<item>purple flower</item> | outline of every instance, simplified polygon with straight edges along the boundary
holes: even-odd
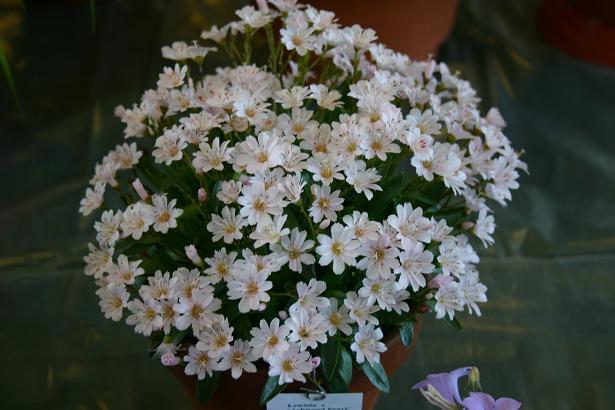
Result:
[[[470,410],[516,410],[521,407],[521,403],[513,399],[507,398],[500,398],[496,400],[490,395],[482,392],[472,392],[469,397],[464,399],[462,403],[465,409]]]
[[[458,379],[469,374],[472,368],[470,367],[463,367],[448,373],[441,373],[428,375],[426,379],[413,386],[411,390],[420,390],[423,395],[433,404],[441,406],[440,408],[448,408],[443,406],[447,404],[449,408],[456,408],[455,404],[462,404],[459,392]],[[434,390],[439,396],[441,397],[434,397]],[[432,386],[431,390],[428,386]],[[442,399],[445,401],[443,404]]]

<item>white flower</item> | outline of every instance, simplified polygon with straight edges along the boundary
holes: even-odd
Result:
[[[369,278],[364,278],[362,282],[363,287],[358,290],[359,297],[360,296],[367,299],[367,303],[372,303],[376,302],[380,308],[385,310],[390,311],[393,304],[395,304],[395,283],[392,278],[386,278],[378,277],[373,279]]]
[[[288,350],[278,355],[271,356],[269,361],[270,367],[268,374],[270,377],[279,376],[279,385],[290,383],[296,380],[302,383],[306,382],[305,376],[302,374],[307,374],[311,372],[313,367],[310,361],[311,357],[309,352],[299,350],[299,345],[291,344]]]
[[[214,371],[218,370],[218,366],[217,359],[213,358],[206,352],[198,349],[194,346],[190,346],[187,355],[183,356],[183,360],[188,363],[185,367],[184,371],[186,375],[197,375],[198,380],[202,380],[207,376],[211,377]]]
[[[219,200],[228,205],[236,202],[241,192],[243,185],[241,181],[224,181],[222,182],[220,190],[216,195]]]
[[[268,276],[267,272],[258,272],[253,268],[248,270],[240,270],[233,275],[233,279],[229,281],[227,294],[230,300],[240,300],[238,306],[239,311],[243,313],[253,310],[259,310],[261,302],[269,302],[270,298],[266,292],[272,288],[272,282],[267,280]]]
[[[245,23],[252,28],[257,29],[263,27],[271,21],[271,16],[256,9],[252,6],[246,6],[241,9],[236,11],[235,14]]]
[[[289,348],[289,344],[286,339],[291,330],[284,324],[280,325],[280,321],[278,318],[274,318],[269,326],[264,319],[261,319],[258,328],[252,328],[251,332],[250,332],[253,337],[250,341],[255,356],[261,357],[267,362],[271,356],[278,356],[285,352]]]
[[[113,153],[115,157],[117,163],[120,169],[126,170],[131,168],[138,163],[144,152],[138,150],[136,143],[126,144],[117,145]]]
[[[486,209],[482,209],[479,213],[479,215],[475,225],[473,229],[473,233],[479,238],[485,247],[487,247],[495,242],[492,236],[495,230],[495,224],[493,215],[489,215]]]
[[[259,122],[263,116],[267,115],[269,104],[262,101],[262,96],[257,94],[253,94],[246,90],[242,90],[233,103],[233,108],[237,117],[237,118],[247,120],[246,129],[248,124],[255,124]]]
[[[390,215],[387,219],[388,224],[397,231],[397,238],[401,240],[404,245],[408,242],[412,243],[418,241],[427,243],[431,242],[431,236],[432,226],[430,220],[424,217],[422,208],[417,207],[415,210],[410,203],[404,203],[406,204],[396,206],[396,215]]]
[[[367,138],[362,141],[361,144],[366,159],[371,159],[376,157],[382,161],[386,161],[388,153],[396,154],[400,152],[400,148],[388,134],[389,133],[377,132],[371,132],[367,134]]]
[[[351,266],[355,266],[356,262],[356,258],[359,254],[358,250],[360,243],[354,239],[354,234],[352,230],[345,227],[337,222],[331,228],[331,237],[323,234],[318,235],[319,246],[316,248],[316,252],[320,255],[319,264],[325,266],[333,262],[333,269],[334,273],[339,274],[343,272],[346,265]]]
[[[200,172],[207,172],[212,169],[220,171],[224,170],[224,162],[228,162],[231,158],[232,148],[228,148],[229,141],[225,141],[221,143],[217,136],[213,141],[211,145],[204,141],[199,144],[199,150],[194,153],[192,163],[196,170]]]
[[[216,318],[216,316],[210,314],[213,308],[217,305],[214,301],[213,294],[206,292],[193,292],[192,296],[189,300],[180,296],[179,301],[172,308],[180,315],[177,319],[175,325],[179,330],[184,330],[192,327],[193,331],[197,334],[208,326],[211,326]]]
[[[139,289],[139,294],[144,300],[151,299],[158,301],[174,299],[176,295],[175,292],[175,283],[178,279],[174,276],[172,279],[169,272],[162,273],[160,270],[157,270],[154,275],[147,278],[148,284],[146,285],[142,285]]]
[[[169,166],[172,162],[180,160],[183,156],[183,151],[187,146],[187,142],[183,137],[180,129],[174,126],[173,128],[165,130],[163,134],[155,140],[155,148],[152,152],[153,157],[154,156],[156,163],[163,163]]]
[[[366,359],[370,364],[379,363],[380,361],[380,354],[387,350],[386,346],[380,340],[384,337],[381,328],[376,328],[372,325],[359,327],[359,331],[354,335],[354,341],[351,345],[351,350],[356,352],[356,360],[358,364],[363,363]]]
[[[429,274],[433,272],[435,266],[431,263],[433,260],[433,254],[429,251],[424,251],[424,247],[422,243],[418,242],[411,246],[407,247],[400,255],[400,266],[395,269],[395,273],[399,273],[398,286],[399,289],[405,289],[410,284],[415,293],[420,288],[425,287],[426,283],[424,274]]]
[[[464,296],[458,282],[453,281],[440,287],[435,295],[436,304],[435,306],[436,318],[440,319],[447,315],[450,319],[454,319],[455,311],[463,311],[464,307]]]
[[[338,300],[334,298],[329,298],[330,303],[328,307],[322,309],[321,314],[325,319],[329,327],[327,335],[332,336],[336,334],[337,330],[339,330],[346,335],[350,335],[352,332],[352,328],[350,324],[354,322],[349,315],[349,310],[347,306],[343,305],[338,308]]]
[[[199,335],[199,340],[196,346],[199,350],[207,351],[211,357],[218,357],[225,352],[229,351],[232,348],[230,344],[233,340],[233,332],[234,328],[229,325],[228,319],[224,318],[220,323],[213,324],[213,326],[205,328]]]
[[[289,89],[284,89],[280,90],[275,93],[276,96],[275,101],[281,104],[284,109],[290,109],[294,107],[301,107],[305,99],[309,94],[309,88],[300,86],[296,86]]]
[[[314,201],[309,209],[309,213],[314,222],[320,222],[324,218],[333,222],[337,221],[337,216],[336,212],[343,209],[342,203],[344,202],[344,199],[339,197],[340,191],[338,190],[331,192],[330,186],[326,185],[321,187],[315,184],[312,187],[312,193],[314,197]]]
[[[255,373],[257,369],[255,365],[251,362],[252,358],[252,352],[249,344],[240,339],[235,341],[230,349],[222,354],[220,362],[220,370],[231,370],[231,375],[234,379],[238,379],[244,371],[248,373]]]
[[[314,156],[308,159],[307,164],[307,170],[313,174],[313,180],[316,182],[322,182],[322,184],[327,186],[331,184],[334,179],[343,180],[344,178],[343,174],[341,173],[342,167],[339,156],[333,152],[324,154],[326,153],[317,152]]]
[[[277,243],[282,237],[288,235],[291,229],[283,227],[288,215],[277,215],[271,220],[258,224],[255,231],[250,234],[250,238],[254,240],[254,247],[257,248],[267,244],[273,245]]]
[[[279,258],[279,263],[283,264],[288,263],[291,270],[300,273],[302,270],[302,264],[307,265],[311,265],[315,263],[315,257],[306,251],[313,248],[315,244],[313,240],[306,240],[307,236],[307,232],[298,230],[297,228],[294,228],[290,233],[290,238],[287,236],[282,237],[279,244],[275,244],[271,246],[271,250],[277,254]]]
[[[376,241],[370,240],[363,243],[359,249],[359,255],[364,257],[355,265],[360,269],[365,270],[367,277],[372,279],[389,277],[392,271],[399,266],[399,262],[397,258],[399,251],[392,243],[388,235],[381,233]]]
[[[173,283],[173,287],[178,297],[188,300],[192,298],[193,294],[209,293],[213,293],[213,288],[208,288],[206,277],[200,275],[200,271],[196,269],[189,270],[185,268],[180,268],[173,273],[173,278],[176,280]]]
[[[220,248],[222,249],[214,251],[214,256],[211,258],[205,258],[205,262],[210,266],[204,272],[209,275],[208,280],[210,283],[215,284],[222,280],[228,282],[231,277],[231,271],[234,263],[237,256],[237,252],[233,252],[227,253],[225,248]]]
[[[459,283],[461,292],[464,298],[464,303],[468,308],[470,314],[474,312],[479,316],[481,316],[481,312],[477,304],[486,302],[487,300],[486,291],[487,293],[487,287],[479,281],[479,277],[478,272],[474,270],[470,270],[463,276],[461,278]]]
[[[135,240],[141,239],[142,235],[149,230],[149,228],[154,222],[153,212],[151,206],[142,202],[136,202],[136,203],[129,205],[122,214],[123,220],[120,226],[124,238],[130,236]]]
[[[216,242],[223,238],[224,242],[228,244],[243,237],[241,230],[246,224],[246,222],[242,216],[236,213],[235,209],[225,206],[222,210],[221,216],[214,214],[211,215],[211,220],[207,225],[207,230],[213,234],[212,241]]]
[[[122,318],[123,310],[128,306],[129,294],[123,284],[110,283],[106,286],[100,288],[96,293],[100,298],[99,305],[106,318],[114,321],[118,321]]]
[[[166,195],[157,195],[152,195],[152,206],[151,210],[154,223],[153,224],[153,228],[156,232],[167,233],[169,229],[175,228],[177,227],[177,223],[176,219],[183,214],[183,210],[174,207],[178,201],[175,199],[168,201]]]
[[[377,223],[369,220],[369,215],[365,212],[353,211],[353,213],[343,217],[343,221],[349,229],[353,231],[355,238],[361,242],[364,242],[370,240],[378,240],[380,226]]]
[[[178,87],[184,84],[184,80],[187,72],[188,66],[176,64],[174,68],[168,67],[164,67],[163,73],[159,74],[159,79],[157,85],[162,88],[166,88],[170,89],[173,88]]]
[[[160,307],[155,301],[142,301],[139,299],[135,299],[128,303],[128,308],[132,313],[127,317],[126,322],[129,325],[135,325],[135,333],[142,334],[145,336],[149,336],[154,331],[161,329],[163,324],[160,314]]]
[[[306,182],[302,181],[300,172],[296,172],[295,174],[291,175],[287,175],[278,183],[278,187],[280,191],[284,193],[286,199],[291,203],[296,203],[300,201],[303,188],[306,184]]]
[[[378,326],[378,319],[372,315],[380,309],[374,305],[374,301],[368,302],[367,298],[360,297],[356,292],[352,291],[347,293],[343,304],[348,307],[350,318],[361,326],[365,326],[366,323],[371,323]]]
[[[120,236],[120,224],[122,220],[122,212],[118,210],[115,214],[112,210],[107,210],[102,213],[100,221],[95,221],[94,227],[97,232],[96,238],[99,244],[113,247]]]
[[[319,314],[310,315],[306,310],[299,310],[298,311],[290,313],[290,317],[286,320],[286,324],[289,328],[291,332],[288,338],[290,342],[297,342],[299,345],[301,350],[305,350],[308,348],[315,349],[318,345],[318,343],[324,344],[327,340],[326,332],[328,330],[323,317]]]
[[[457,242],[455,238],[444,241],[439,247],[440,255],[436,258],[441,265],[443,275],[453,275],[459,278],[466,270],[463,252],[457,244]]]
[[[93,275],[95,279],[100,279],[104,274],[109,272],[113,265],[113,260],[114,248],[112,247],[102,246],[98,248],[89,242],[88,246],[89,254],[83,258],[86,263],[86,266],[84,270],[85,275],[89,276]]]
[[[307,22],[301,21],[297,24],[288,26],[280,30],[281,38],[281,42],[283,43],[287,50],[295,50],[298,55],[302,56],[306,55],[308,51],[314,49],[314,38],[311,36],[313,32],[313,28],[308,27]]]
[[[322,107],[328,110],[334,110],[344,104],[340,101],[339,101],[342,96],[337,90],[333,90],[329,91],[328,87],[322,84],[311,84],[310,89],[311,93],[309,97],[314,99],[320,107]]]
[[[276,187],[266,188],[264,182],[256,181],[249,185],[242,188],[242,196],[239,197],[238,202],[242,207],[240,211],[241,215],[247,218],[248,224],[253,225],[265,223],[270,221],[272,216],[277,215],[281,215],[284,204],[283,195]]]
[[[297,301],[292,305],[290,306],[289,311],[292,314],[304,309],[308,314],[315,314],[318,310],[329,306],[329,300],[325,297],[320,296],[326,289],[326,283],[323,281],[318,281],[315,279],[311,279],[307,285],[303,282],[298,282],[296,286],[298,297]]]
[[[112,266],[109,270],[109,281],[118,284],[130,285],[134,284],[136,277],[144,274],[144,270],[138,266],[143,262],[140,260],[130,262],[126,255],[119,255],[117,259],[117,263],[112,265]]]
[[[79,212],[85,216],[89,215],[95,210],[99,208],[103,203],[103,198],[105,190],[105,185],[101,183],[97,183],[92,190],[89,186],[86,190],[85,197],[80,201],[80,205]]]
[[[252,136],[248,136],[245,141],[241,143],[241,153],[235,160],[236,164],[245,168],[248,173],[253,174],[264,171],[282,164],[283,160],[283,150],[278,137],[267,132],[261,132],[258,136],[258,140]]]
[[[353,161],[348,164],[344,171],[346,175],[346,180],[348,184],[352,185],[357,193],[364,193],[368,200],[372,200],[373,196],[372,190],[378,191],[382,191],[382,189],[377,183],[382,177],[378,174],[374,168],[366,169],[366,165],[364,161]]]

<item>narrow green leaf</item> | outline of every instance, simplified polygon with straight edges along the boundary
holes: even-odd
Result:
[[[5,51],[4,42],[0,39],[0,64],[8,85],[10,91],[15,103],[16,107],[21,113],[21,106],[14,80],[8,59]]]
[[[286,384],[278,385],[279,377],[277,376],[270,376],[267,380],[263,388],[259,402],[260,405],[264,405],[285,389]]]
[[[349,387],[352,377],[352,372],[353,364],[352,357],[348,351],[344,346],[341,346],[338,363],[335,374],[331,379],[327,381],[330,391],[334,393],[343,393],[349,391]]]
[[[321,345],[320,351],[322,363],[322,367],[325,379],[328,381],[332,379],[335,375],[340,359],[341,344],[338,338],[330,337],[325,345]]]
[[[212,377],[207,377],[202,380],[198,380],[196,388],[196,398],[198,403],[203,404],[209,401],[214,394],[219,382],[220,376],[220,372],[213,372]]]
[[[89,4],[90,16],[91,28],[92,34],[96,34],[96,7],[95,0],[90,0]]]
[[[413,338],[414,334],[413,324],[411,321],[407,321],[402,323],[399,330],[401,339],[404,346],[409,347],[412,343]]]
[[[373,385],[383,392],[388,394],[390,390],[390,386],[388,378],[384,369],[380,363],[370,364],[366,359],[360,366],[361,368]]]

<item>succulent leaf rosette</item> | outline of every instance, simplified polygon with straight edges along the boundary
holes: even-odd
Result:
[[[504,207],[518,185],[519,170],[527,169],[501,129],[506,125],[495,108],[481,118],[474,89],[440,62],[414,61],[379,44],[374,30],[337,25],[334,14],[287,0],[273,0],[237,10],[238,20],[203,32],[200,41],[174,43],[161,52],[172,63],[161,72],[155,88],[146,91],[137,105],[116,108],[127,141],[107,154],[97,166],[80,208],[82,214],[100,213],[94,225],[97,244],[90,244],[84,273],[95,278],[104,317],[126,323],[148,338],[164,365],[179,366],[205,384],[227,370],[234,378],[266,367],[272,385],[311,381],[325,384],[331,392],[347,389],[353,365],[340,367],[349,357],[373,380],[384,377],[379,357],[387,349],[383,337],[400,329],[407,343],[417,314],[430,310],[439,318],[455,322],[457,312],[481,313],[478,304],[488,300],[476,268],[479,258],[472,244],[492,245],[495,225],[491,207],[496,202]],[[208,53],[225,52],[231,65],[206,73],[203,62]],[[321,358],[326,372],[314,371],[315,358]],[[260,41],[266,52],[253,52]]]

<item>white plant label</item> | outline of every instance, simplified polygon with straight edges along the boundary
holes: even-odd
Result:
[[[298,393],[289,393],[285,394],[279,394],[267,403],[267,410],[362,410],[362,393],[327,394],[323,398],[319,400],[308,398],[306,394]]]

